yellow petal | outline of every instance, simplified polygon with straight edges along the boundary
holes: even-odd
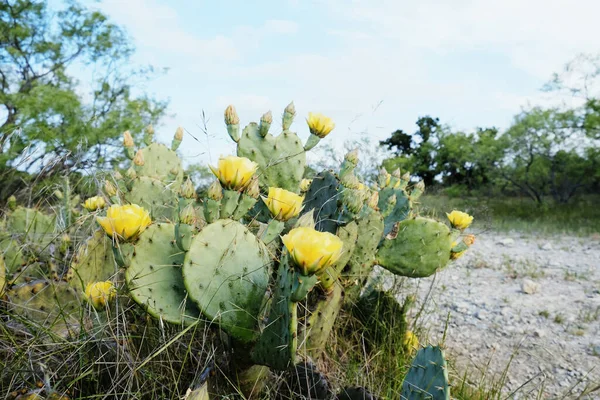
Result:
[[[294,263],[301,271],[305,275],[313,274],[331,265],[337,261],[341,255],[343,250],[343,242],[336,236],[327,232],[321,232],[309,227],[299,227],[292,230],[281,238],[288,251]]]

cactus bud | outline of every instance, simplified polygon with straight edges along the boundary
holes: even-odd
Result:
[[[152,125],[148,125],[145,130],[144,135],[144,139],[143,137],[144,143],[148,146],[150,146],[152,144],[155,131]]]
[[[395,206],[397,202],[397,198],[395,194],[389,197],[387,202],[388,206],[393,207]]]
[[[363,206],[364,205],[361,193],[357,190],[345,190],[342,195],[343,203],[351,212],[355,214],[359,213]]]
[[[378,208],[379,196],[379,192],[375,191],[371,194],[371,195],[367,203],[369,207],[375,210],[379,209]]]
[[[222,188],[218,180],[216,180],[209,186],[208,191],[208,197],[213,200],[219,201],[223,198]]]
[[[379,187],[383,188],[387,186],[390,182],[391,176],[387,171],[386,169],[382,167],[379,171],[378,179],[378,183]]]
[[[185,182],[181,185],[180,192],[181,196],[187,199],[192,199],[196,197],[196,193],[195,188],[190,178],[188,177]]]
[[[184,131],[182,127],[178,127],[176,130],[174,137],[174,139],[178,140],[179,141],[183,141]]]
[[[410,182],[411,177],[410,172],[406,172],[406,173],[402,175],[401,179],[408,182],[409,180]]]
[[[123,133],[124,140],[123,138],[123,143],[124,147],[132,147],[134,146],[134,142],[131,134],[128,130]]]
[[[341,179],[341,184],[345,187],[349,189],[359,189],[361,184],[357,177],[355,175],[351,174],[345,174]]]
[[[354,149],[346,154],[345,156],[345,160],[351,163],[355,166],[358,164],[359,160],[359,154],[358,149]]]
[[[16,209],[17,203],[16,197],[13,195],[12,195],[8,198],[7,202],[8,208],[13,211]]]
[[[475,240],[475,235],[471,234],[464,236],[463,242],[468,246],[470,246],[474,244]]]
[[[108,180],[105,180],[104,190],[106,194],[110,197],[115,196],[117,193],[117,189],[113,183]]]
[[[54,191],[53,194],[57,199],[62,200],[64,198],[63,193],[59,190],[58,189]]]
[[[293,101],[289,103],[284,110],[284,113],[287,113],[293,116],[295,116],[296,112],[294,102],[293,104]]]
[[[307,192],[309,190],[310,186],[312,183],[312,179],[302,179],[300,185],[300,191],[303,193]]]
[[[180,211],[179,215],[179,219],[180,223],[181,223],[189,225],[193,225],[195,224],[197,219],[196,214],[196,212],[192,204],[188,204],[184,209]]]
[[[415,184],[415,189],[420,190],[422,193],[425,189],[425,186],[424,181],[420,181]]]
[[[295,106],[294,105],[293,100],[284,110],[283,118],[283,122],[282,125],[284,130],[288,130],[290,127],[296,114]]]
[[[402,178],[401,177],[401,172],[399,168],[398,168],[392,172],[392,176],[398,179]]]
[[[123,178],[122,174],[118,171],[115,171],[113,175],[114,179],[118,181],[118,180],[122,180]]]
[[[260,121],[259,132],[262,137],[265,137],[269,130],[272,123],[272,113],[273,112],[269,111],[267,113],[263,114]]]
[[[237,125],[241,122],[240,121],[239,117],[233,105],[229,105],[226,109],[224,115],[224,117],[226,125]]]
[[[247,195],[253,198],[258,199],[260,192],[259,184],[257,176],[254,176],[249,183],[245,191]]]
[[[133,161],[134,165],[139,166],[144,166],[145,162],[144,160],[143,153],[140,151],[142,150],[138,150],[133,159]]]

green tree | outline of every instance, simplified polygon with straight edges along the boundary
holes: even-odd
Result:
[[[153,76],[154,71],[151,67],[131,68],[131,56],[134,50],[123,30],[108,21],[106,16],[98,12],[89,10],[74,1],[68,1],[64,9],[58,11],[50,10],[46,1],[18,0],[2,0],[0,6],[0,170],[5,174],[13,168],[29,171],[42,172],[42,177],[95,167],[107,166],[121,152],[115,151],[122,133],[127,129],[137,134],[147,124],[156,123],[165,111],[166,103],[143,95],[134,95],[135,85]],[[92,86],[89,94],[81,95],[81,87],[71,72],[75,70],[95,71],[93,80],[84,84]]]

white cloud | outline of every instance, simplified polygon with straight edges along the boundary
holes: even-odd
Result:
[[[269,20],[265,22],[264,28],[266,32],[282,34],[292,34],[297,33],[298,29],[298,25],[296,22],[287,20]]]

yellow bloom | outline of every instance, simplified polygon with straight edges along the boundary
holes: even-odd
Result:
[[[103,310],[109,302],[113,300],[116,294],[116,290],[111,281],[100,282],[88,283],[85,290],[85,296],[87,301],[97,310]]]
[[[321,139],[325,137],[334,129],[335,125],[331,119],[332,118],[327,117],[322,114],[318,113],[309,113],[307,121],[309,128],[311,133],[317,136]]]
[[[299,227],[292,230],[281,238],[287,249],[294,264],[299,268],[301,273],[306,276],[314,274],[335,263],[341,256],[343,249],[343,241],[336,236],[328,232],[320,232],[308,227]]]
[[[271,213],[273,217],[281,221],[286,221],[298,215],[302,209],[302,205],[304,197],[280,188],[270,187],[267,198],[262,197],[264,201]]]
[[[455,260],[459,258],[464,254],[466,250],[462,250],[464,251],[457,252],[451,251],[450,255],[450,259]],[[458,244],[455,240],[451,245],[451,248],[454,248]]]
[[[457,210],[453,210],[451,213],[447,214],[447,216],[453,228],[460,229],[458,230],[463,230],[469,227],[473,220],[473,217],[466,213]]]
[[[217,168],[209,165],[209,167],[213,173],[219,180],[224,188],[232,190],[240,190],[246,186],[258,168],[258,164],[244,157],[228,156],[219,159]]]
[[[107,217],[97,217],[96,219],[108,235],[114,236],[115,234],[126,240],[135,237],[145,230],[147,226],[152,222],[149,214],[146,210],[139,206],[134,204],[129,205],[112,205],[107,211]]]
[[[403,342],[405,348],[412,350],[418,349],[419,345],[419,341],[416,335],[411,331],[406,331],[405,336]]]
[[[307,192],[309,189],[312,182],[312,179],[302,179],[300,184],[300,188],[301,192]]]
[[[103,197],[99,196],[89,197],[84,203],[84,207],[89,211],[91,212],[105,207],[106,203]]]

